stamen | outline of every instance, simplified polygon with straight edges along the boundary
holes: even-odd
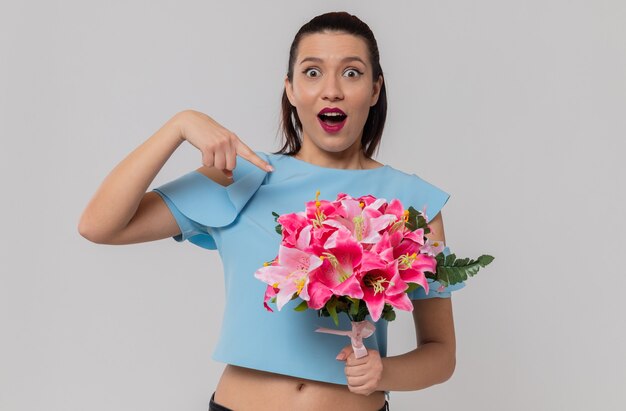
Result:
[[[301,292],[304,286],[305,282],[305,278],[301,278],[295,282],[297,289],[296,293],[298,296]]]
[[[331,264],[337,273],[338,275],[338,279],[340,283],[343,282],[348,279],[351,275],[351,274],[346,272],[341,265],[336,257],[332,254],[328,252],[323,253],[329,260]]]
[[[364,278],[364,283],[368,286],[372,287],[374,289],[374,293],[375,295],[380,292],[382,293],[385,291],[385,287],[383,285],[386,281],[389,285],[387,286],[393,286],[393,282],[390,281],[381,276],[374,278],[369,275]]]
[[[405,270],[411,268],[412,264],[416,258],[417,253],[413,253],[412,255],[405,254],[398,257],[398,269],[401,270]]]
[[[362,215],[358,215],[360,216],[356,216],[353,218],[353,222],[355,226],[354,228],[356,236],[357,241],[362,241],[363,237],[364,225],[364,219]]]

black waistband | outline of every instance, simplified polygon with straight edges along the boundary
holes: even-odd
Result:
[[[214,397],[215,393],[213,393],[212,397],[211,397],[209,405],[209,410],[207,411],[233,411],[233,410],[217,403],[214,401]],[[389,411],[389,405],[387,401],[386,400],[384,406],[378,411]]]
[[[233,411],[232,409],[228,408],[217,403],[214,400],[215,393],[213,393],[209,403],[209,411]]]

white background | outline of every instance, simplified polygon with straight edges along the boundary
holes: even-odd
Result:
[[[221,327],[223,281],[219,254],[169,240],[120,247],[91,244],[76,232],[81,211],[110,170],[178,111],[190,108],[205,112],[235,132],[255,150],[276,151],[280,96],[290,43],[298,28],[316,14],[342,9],[354,13],[370,25],[378,39],[388,89],[389,115],[378,160],[422,177],[453,195],[443,211],[448,245],[461,256],[495,255],[496,261],[453,295],[458,350],[456,372],[448,382],[419,392],[392,392],[391,410],[623,410],[626,406],[625,276],[623,267],[624,191],[623,139],[626,135],[626,4],[620,1],[318,1],[314,2],[102,1],[3,2],[0,8],[0,181],[3,230],[0,265],[0,410],[205,410],[224,366],[209,359]],[[150,187],[155,187],[200,166],[200,153],[186,142],[171,158]],[[402,312],[390,328],[390,356],[412,349],[416,341],[410,314]]]

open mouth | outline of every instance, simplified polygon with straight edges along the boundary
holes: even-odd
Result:
[[[326,107],[321,110],[318,114],[318,118],[321,126],[326,132],[331,133],[337,133],[344,127],[347,116],[341,109],[337,108]]]
[[[334,112],[330,112],[322,113],[318,114],[318,118],[323,122],[331,126],[337,125],[342,122],[347,118],[347,115],[336,111]]]

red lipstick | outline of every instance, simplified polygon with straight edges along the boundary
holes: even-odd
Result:
[[[341,109],[334,107],[324,107],[318,114],[318,119],[322,128],[328,133],[337,133],[342,129],[346,122],[347,116]]]

